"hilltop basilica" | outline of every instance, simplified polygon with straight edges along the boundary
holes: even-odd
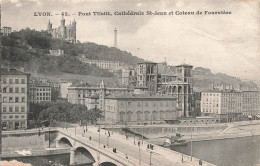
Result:
[[[52,38],[55,38],[70,41],[68,42],[76,43],[76,23],[75,18],[72,23],[71,21],[69,25],[65,25],[65,20],[63,17],[61,20],[61,25],[57,28],[52,28],[52,24],[49,19],[47,28],[48,34],[49,32],[52,36]]]

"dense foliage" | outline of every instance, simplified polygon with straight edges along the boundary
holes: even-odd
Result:
[[[79,105],[73,104],[63,101],[59,101],[55,102],[51,102],[31,103],[30,105],[30,109],[29,120],[34,120],[39,122],[48,121],[52,124],[55,122],[65,122],[74,123],[86,121],[88,123],[94,123],[98,120],[97,119],[101,117],[101,111],[98,109],[92,109],[88,110],[84,105]]]
[[[3,63],[12,65],[16,67],[25,67],[25,70],[30,71],[36,71],[42,73],[55,73],[64,72],[68,73],[90,75],[111,77],[114,75],[108,71],[92,65],[86,64],[78,60],[77,56],[84,54],[87,58],[91,59],[100,60],[107,60],[120,61],[126,64],[132,65],[142,60],[126,52],[115,48],[111,48],[104,46],[99,45],[92,43],[70,43],[66,41],[57,39],[52,39],[50,34],[45,31],[38,32],[40,31],[31,30],[28,28],[22,30],[18,32],[13,32],[8,36],[2,36],[2,43],[3,47],[1,51]],[[63,49],[66,55],[56,57],[48,55],[50,49]]]

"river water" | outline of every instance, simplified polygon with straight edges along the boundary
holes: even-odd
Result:
[[[260,153],[260,136],[255,136],[253,137],[248,137],[231,139],[217,140],[207,141],[193,142],[192,147],[193,151],[192,152],[195,157],[209,162],[215,164],[219,166],[254,166],[259,165]],[[69,166],[69,154],[64,155],[60,155],[39,157],[17,158],[16,160],[26,163],[30,163],[33,166]],[[179,147],[173,147],[172,151],[173,150],[189,155],[191,154],[191,146],[190,142],[187,146]],[[85,166],[90,166],[90,164]]]
[[[207,141],[193,142],[192,145],[192,152],[195,157],[209,162],[215,164],[219,166],[259,166],[260,162],[260,136],[255,136],[253,137],[248,137],[231,139],[215,140]],[[187,146],[181,147],[182,146],[176,147],[172,147],[172,151],[173,150],[189,155],[191,154],[191,145],[190,142]]]

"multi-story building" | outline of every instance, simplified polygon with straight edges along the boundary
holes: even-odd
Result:
[[[126,94],[114,95],[112,94],[105,97],[104,106],[105,106],[104,113],[105,121],[109,122],[125,124],[148,124],[163,123],[177,120],[181,115],[181,110],[178,106],[177,98],[170,95],[158,95],[160,94],[155,95],[135,94]]]
[[[201,115],[201,92],[194,92],[192,95],[191,106],[193,115],[191,116],[196,117],[197,117]]]
[[[7,36],[12,32],[12,28],[10,27],[8,27],[4,26],[1,31],[2,34]]]
[[[99,67],[99,68],[106,69],[112,72],[118,71],[118,70],[122,69],[123,64],[121,62],[117,61],[113,61],[99,60],[92,60],[87,58],[83,55],[77,59],[79,59],[79,60],[83,62],[91,65],[95,65]]]
[[[123,68],[122,71],[122,85],[130,85],[134,83],[135,81],[136,83],[135,78],[135,72],[133,68]]]
[[[56,49],[58,50],[49,50],[50,54],[48,55],[57,56],[64,55],[64,50],[60,49]]]
[[[86,105],[86,97],[97,94],[100,94],[100,90],[101,90],[100,86],[87,84],[86,83],[84,84],[72,85],[69,87],[68,88],[68,102],[72,103],[73,104],[79,104]],[[133,89],[131,89],[128,87],[112,86],[114,87],[110,86],[109,87],[105,87],[106,91],[106,94],[117,93],[129,93],[133,92]]]
[[[65,25],[65,20],[63,17],[61,20],[61,25],[57,28],[52,28],[52,24],[49,19],[49,21],[47,27],[47,32],[52,35],[52,38],[55,38],[69,41],[73,43],[76,43],[76,22],[74,19],[73,22],[68,25]]]
[[[60,85],[60,90],[59,94],[60,92],[60,97],[64,99],[67,99],[68,97],[68,87],[72,85],[72,82],[61,82]]]
[[[2,125],[4,130],[26,129],[27,127],[27,118],[29,111],[29,90],[30,74],[25,73],[15,69],[9,69],[3,68],[2,70],[1,89],[2,95],[1,93],[2,111]]]
[[[46,102],[50,102],[51,100],[51,88],[52,90],[51,86],[47,85],[37,85],[31,84],[30,89],[30,102],[35,103]]]
[[[260,91],[243,91],[243,95],[242,108],[242,114],[245,115],[249,116],[253,118],[253,116],[259,116],[260,114]]]
[[[259,99],[260,94],[259,91],[243,91],[227,90],[223,91],[215,90],[210,90],[202,92],[201,97],[201,114],[206,116],[208,115],[218,117],[221,121],[222,122],[227,122],[240,120],[242,115],[246,115],[250,117],[260,115],[260,97]]]
[[[88,109],[99,109],[99,94],[93,94],[95,95],[87,96],[85,99],[85,105],[87,108]]]

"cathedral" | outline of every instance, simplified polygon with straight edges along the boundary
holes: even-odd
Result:
[[[48,33],[52,35],[52,38],[60,39],[68,41],[74,43],[76,43],[76,22],[74,18],[73,22],[68,25],[65,25],[65,20],[63,17],[61,20],[61,25],[57,28],[52,28],[52,24],[49,19],[47,29]]]

